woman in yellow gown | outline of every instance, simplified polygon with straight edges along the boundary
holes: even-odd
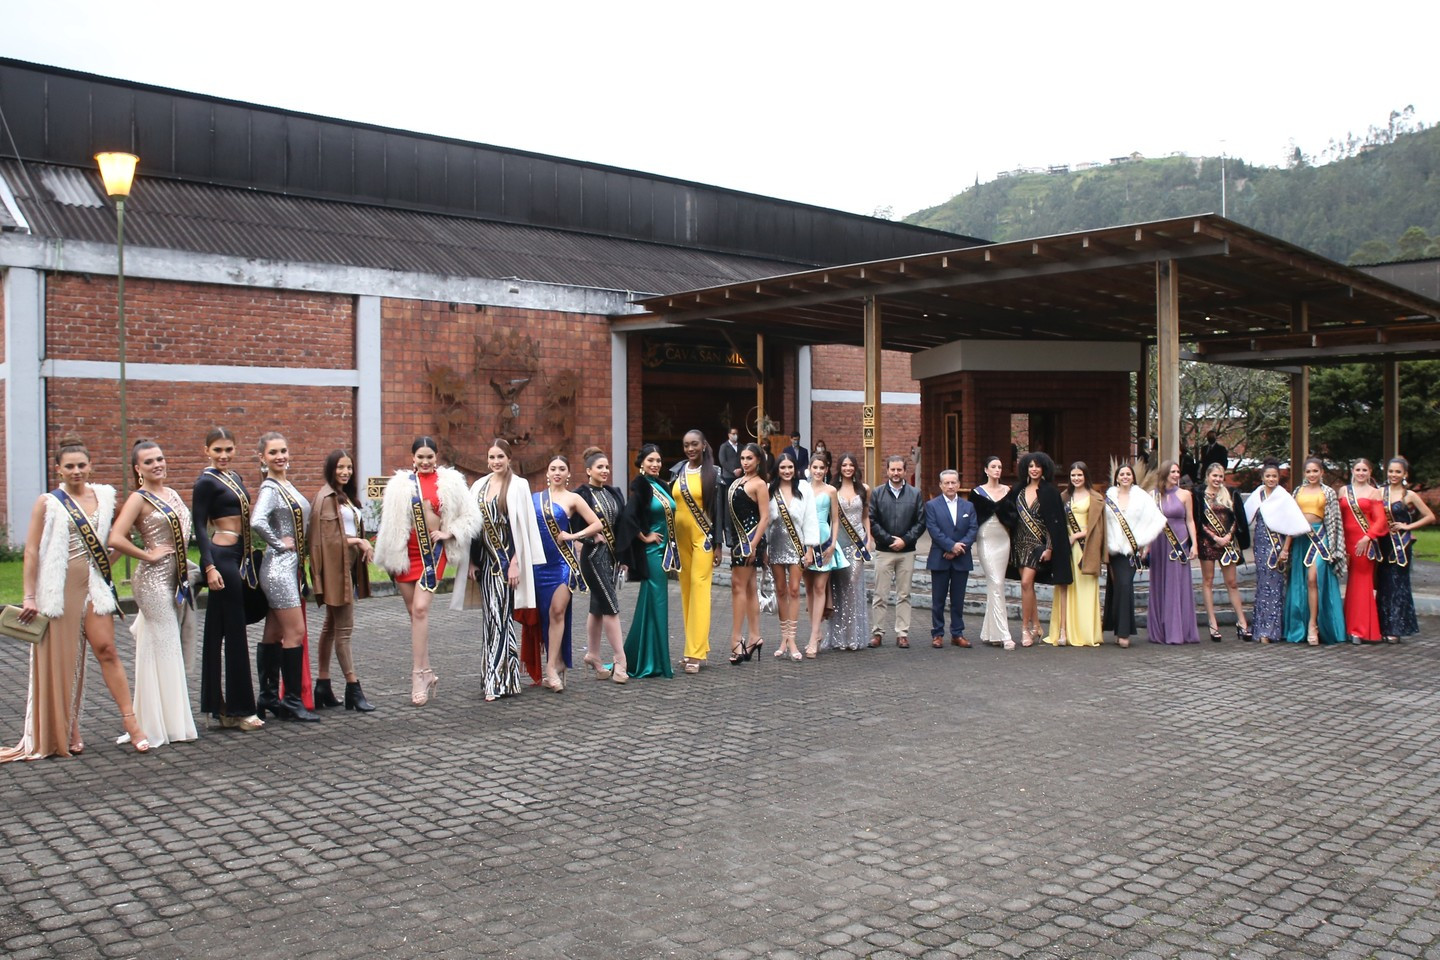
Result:
[[[683,437],[685,459],[672,468],[670,491],[675,503],[675,537],[680,565],[679,579],[683,617],[685,626],[684,673],[697,674],[708,658],[711,612],[711,587],[713,568],[720,563],[723,545],[719,509],[720,499],[719,470],[714,461],[712,449],[701,430],[690,430]]]
[[[1106,558],[1104,502],[1091,489],[1088,478],[1088,466],[1078,460],[1070,466],[1070,487],[1063,496],[1066,526],[1070,544],[1072,583],[1064,592],[1063,617],[1052,616],[1052,632],[1043,641],[1062,646],[1099,646],[1102,641],[1102,622],[1099,585],[1100,569]],[[1058,620],[1058,636],[1053,626]]]

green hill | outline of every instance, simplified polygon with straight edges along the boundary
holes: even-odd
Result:
[[[1301,159],[1289,168],[1254,166],[1234,157],[1225,160],[1228,217],[1342,262],[1372,262],[1440,255],[1440,125],[1370,143],[1347,145],[1354,155],[1315,167]],[[1025,173],[975,185],[945,203],[909,215],[906,222],[1002,241],[1222,210],[1219,158],[1170,157],[1162,159],[1138,159],[1065,173]]]

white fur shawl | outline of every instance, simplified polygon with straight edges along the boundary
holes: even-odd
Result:
[[[1253,528],[1256,512],[1260,513],[1271,532],[1283,536],[1296,536],[1310,533],[1310,526],[1291,494],[1282,487],[1277,486],[1271,494],[1266,497],[1263,486],[1250,493],[1245,503],[1246,518]]]
[[[40,548],[40,564],[37,577],[36,604],[40,613],[48,617],[61,616],[64,612],[64,592],[72,523],[69,514],[57,498],[48,493],[44,495],[45,515]],[[90,484],[98,503],[98,516],[93,529],[102,544],[107,542],[115,511],[116,493],[112,485]],[[88,597],[94,611],[103,615],[114,614],[116,607],[113,594],[92,562],[90,566]]]
[[[1136,543],[1142,550],[1157,539],[1168,522],[1155,503],[1152,495],[1138,486],[1132,485],[1123,514]],[[1132,553],[1130,541],[1125,535],[1113,510],[1107,505],[1106,510],[1106,544],[1110,553],[1128,556]],[[1111,487],[1106,493],[1107,504],[1118,504],[1116,497],[1117,487]]]
[[[375,563],[393,575],[405,573],[409,568],[409,542],[413,527],[411,507],[414,490],[413,471],[399,470],[387,483],[382,504],[382,514],[376,539]],[[447,556],[453,562],[468,554],[469,541],[478,529],[479,517],[473,500],[469,497],[463,475],[453,468],[439,467],[437,489],[440,505],[440,529],[453,535],[453,539],[444,541]]]
[[[533,577],[533,564],[544,561],[544,549],[535,508],[527,481],[517,474],[512,474],[506,492],[506,506],[519,573],[519,582],[515,590],[514,609],[534,609],[537,605]],[[456,574],[457,587],[452,595],[451,608],[456,610],[479,606],[482,602],[479,585],[469,579],[470,566],[468,549],[462,557],[458,557],[459,567]],[[476,535],[480,535],[481,521],[479,503],[485,496],[494,473],[481,478],[470,489],[471,505],[476,514]],[[465,586],[463,590],[458,587],[462,582]]]

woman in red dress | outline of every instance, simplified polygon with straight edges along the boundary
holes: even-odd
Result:
[[[1382,638],[1375,594],[1375,574],[1377,563],[1381,560],[1380,545],[1389,532],[1382,492],[1371,483],[1373,468],[1370,462],[1362,457],[1352,464],[1351,483],[1342,488],[1340,511],[1345,533],[1345,543],[1349,559],[1347,583],[1344,601],[1344,615],[1346,634],[1352,642],[1380,643]]]

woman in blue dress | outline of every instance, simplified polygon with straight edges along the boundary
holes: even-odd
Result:
[[[572,663],[570,602],[573,591],[586,591],[574,544],[600,531],[601,523],[585,500],[568,489],[570,474],[568,459],[556,454],[547,465],[547,487],[532,496],[544,552],[544,561],[535,564],[533,571],[539,618],[546,642],[546,656],[540,685],[555,692],[563,692],[565,671]],[[572,530],[571,519],[577,514],[587,526],[579,531]]]
[[[656,444],[644,444],[635,461],[640,473],[631,484],[625,509],[639,532],[636,539],[644,545],[644,567],[632,566],[627,578],[640,584],[636,609],[624,646],[630,677],[674,676],[669,654],[668,573],[680,569],[674,543],[675,502],[660,477],[663,460]]]
[[[1402,457],[1393,457],[1386,465],[1386,484],[1382,489],[1382,500],[1386,510],[1389,533],[1381,542],[1383,562],[1376,568],[1376,596],[1382,639],[1388,643],[1399,643],[1403,637],[1415,634],[1419,629],[1413,599],[1410,577],[1410,563],[1413,558],[1413,530],[1435,523],[1435,515],[1418,494],[1408,488],[1408,461]]]
[[[845,551],[837,549],[837,534],[840,528],[839,515],[839,499],[835,488],[828,483],[829,464],[824,456],[812,456],[808,469],[811,483],[809,491],[818,522],[820,546],[814,551],[813,562],[803,570],[811,628],[810,638],[804,657],[813,660],[825,635],[824,622],[827,609],[830,605],[829,584],[831,571],[848,568],[850,563]]]
[[[1293,537],[1308,533],[1309,527],[1291,496],[1279,483],[1279,464],[1273,460],[1266,460],[1262,467],[1262,485],[1250,494],[1245,503],[1245,512],[1251,528],[1256,572],[1255,602],[1249,619],[1250,634],[1267,644],[1284,638],[1284,618],[1288,572]]]

